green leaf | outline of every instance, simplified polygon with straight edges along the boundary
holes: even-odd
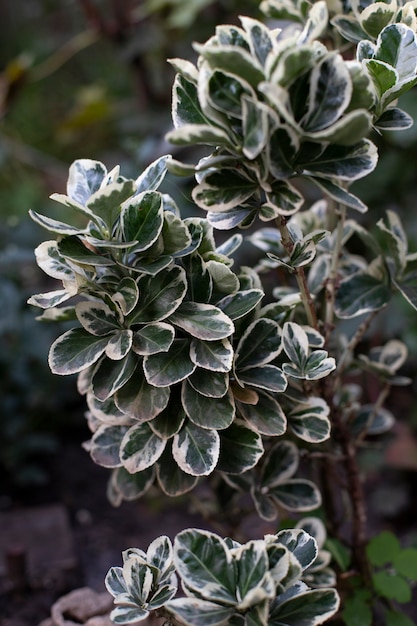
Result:
[[[191,335],[199,339],[207,341],[212,341],[224,339],[231,335],[234,331],[234,327],[233,323],[227,315],[218,308],[212,305],[193,302],[183,302],[169,318],[170,322],[177,326]]]
[[[130,324],[159,322],[166,318],[175,311],[181,303],[185,295],[187,287],[184,270],[176,265],[168,269],[160,271],[156,276],[144,276],[139,279],[138,284],[140,296],[139,301],[137,306],[130,316]]]
[[[314,626],[322,623],[336,613],[339,607],[340,600],[336,591],[332,589],[327,589],[323,590],[310,590],[296,595],[279,604],[279,597],[272,605],[270,610],[269,621],[269,626],[280,626],[288,623],[309,626]]]
[[[236,170],[231,169],[223,171],[211,173],[205,177],[203,181],[194,188],[192,194],[193,201],[201,208],[213,212],[222,212],[231,210],[241,205],[257,191],[257,184],[252,180],[239,174]]]
[[[237,371],[245,370],[268,363],[277,357],[281,350],[281,330],[278,324],[272,320],[264,319],[259,319],[250,324],[242,336],[235,351],[235,367]]]
[[[313,132],[327,128],[332,124],[338,120],[348,106],[352,92],[352,86],[349,72],[341,55],[335,54],[328,54],[320,63],[314,67],[310,77],[310,84],[307,113],[300,123],[304,130],[308,132]]]
[[[366,553],[371,563],[375,566],[381,566],[393,562],[396,557],[401,553],[401,547],[398,538],[392,533],[388,531],[384,531],[371,539],[366,548]]]
[[[184,623],[188,626],[194,626],[198,623],[201,626],[224,626],[234,614],[234,609],[209,601],[196,598],[177,598],[167,603],[166,608],[180,623]]]
[[[190,342],[185,339],[178,339],[173,342],[168,351],[149,355],[144,357],[143,366],[145,376],[149,384],[159,388],[168,387],[185,379],[195,370],[196,366],[192,361],[190,357]]]
[[[81,328],[76,328],[68,331],[59,337],[52,345],[49,354],[48,362],[52,373],[63,375],[67,375],[79,372],[87,368],[96,362],[101,356],[105,352],[109,339],[108,337],[95,337]]]
[[[174,436],[172,448],[173,457],[181,470],[193,476],[205,476],[211,473],[215,469],[219,455],[219,436],[216,430],[209,429],[198,426],[187,420],[179,432]]]
[[[157,240],[161,232],[163,223],[162,199],[159,193],[150,191],[134,196],[124,203],[121,213],[120,219],[124,240],[128,242],[133,241],[137,242],[131,247],[131,251],[137,252],[141,252],[151,247],[153,243]]]
[[[182,387],[182,392],[181,396],[184,409],[191,421],[196,425],[202,428],[219,430],[227,428],[232,423],[235,413],[235,408],[232,394],[227,394],[219,398],[207,397],[198,393],[186,380]]]
[[[218,341],[209,341],[209,342],[193,339],[191,343],[190,352],[190,357],[193,363],[202,368],[216,372],[222,372],[226,373],[230,371],[232,367],[234,353],[233,348],[229,340],[225,339]]]
[[[352,597],[348,597],[344,602],[344,607],[342,613],[346,626],[372,626],[373,614],[369,602],[367,598],[363,598],[357,594]]]
[[[40,294],[36,294],[32,296],[28,299],[27,303],[31,305],[41,307],[39,308],[47,309],[55,307],[66,301],[75,295],[65,289]],[[54,313],[59,316],[63,313],[63,309],[56,309]],[[49,321],[46,317],[42,317],[42,321]],[[74,311],[73,307],[70,307],[72,311]],[[48,311],[43,314],[45,316]]]
[[[372,578],[375,589],[378,594],[386,598],[394,600],[400,603],[407,603],[411,601],[412,595],[409,583],[401,576],[395,573],[386,571],[380,571],[373,574]]]
[[[169,401],[170,395],[169,387],[159,388],[149,385],[141,373],[137,370],[135,376],[130,378],[128,382],[117,392],[115,399],[118,409],[131,418],[140,422],[146,422],[153,419],[165,409]]]
[[[409,548],[401,550],[394,558],[393,563],[394,567],[398,573],[414,581],[417,581],[417,548]]]
[[[239,412],[242,416],[255,431],[263,435],[270,436],[279,436],[284,434],[286,430],[287,421],[284,413],[279,403],[269,394],[258,392],[258,401],[255,405],[239,403]]]
[[[198,478],[182,471],[172,457],[171,450],[166,448],[159,460],[156,467],[158,482],[163,492],[170,497],[178,496],[188,492],[194,488],[198,482]]]
[[[204,599],[231,607],[237,605],[236,592],[237,575],[236,567],[229,550],[223,539],[211,532],[194,529],[189,529],[181,532],[176,536],[174,544],[174,563],[177,571],[187,587]]]
[[[132,426],[125,434],[120,445],[120,459],[123,465],[128,472],[133,473],[139,472],[152,466],[160,457],[166,445],[166,440],[159,437],[152,431],[147,423]]]
[[[217,469],[228,474],[241,474],[255,466],[264,453],[264,449],[260,435],[240,422],[235,421],[229,428],[220,432],[220,455]]]
[[[322,130],[306,133],[307,137],[315,141],[329,142],[343,146],[352,146],[356,144],[370,133],[373,123],[373,116],[367,111],[361,109],[357,110],[353,110],[345,114],[331,126]]]
[[[130,353],[116,363],[112,360],[104,358],[95,370],[92,380],[92,384],[94,395],[101,401],[105,401],[128,382],[136,370],[137,364],[137,358]]]
[[[319,403],[316,405],[310,403],[308,404],[299,404],[294,407],[288,415],[289,424],[295,435],[301,439],[310,443],[321,443],[329,438],[331,425],[328,416],[328,410],[323,410],[323,406]],[[316,400],[322,400],[318,398]]]
[[[154,324],[149,324],[144,326],[134,333],[132,349],[139,355],[149,355],[168,351],[174,341],[175,335],[174,328],[169,324],[163,322],[159,322]]]
[[[93,435],[89,447],[90,454],[95,463],[104,467],[111,468],[119,467],[121,465],[120,452],[120,447],[122,439],[129,427],[125,426],[115,426],[101,425]]]
[[[340,568],[342,572],[346,572],[350,566],[351,560],[351,555],[349,549],[337,539],[331,537],[326,539],[325,547],[331,554],[334,560]]]
[[[385,613],[386,626],[415,626],[415,622],[406,616],[405,614],[395,610],[387,610]]]

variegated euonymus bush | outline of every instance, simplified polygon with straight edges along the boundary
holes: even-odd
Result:
[[[377,164],[377,150],[372,139],[379,132],[409,128],[413,120],[397,106],[397,99],[416,84],[417,50],[415,3],[310,3],[305,0],[265,0],[261,6],[268,17],[283,21],[283,30],[243,16],[240,26],[220,26],[206,44],[196,44],[197,64],[174,58],[173,129],[167,139],[180,146],[207,145],[212,149],[194,165],[162,155],[134,181],[98,162],[83,158],[71,165],[66,195],[54,194],[71,224],[31,212],[33,219],[56,236],[36,248],[37,263],[48,275],[62,281],[62,289],[33,296],[30,303],[44,309],[43,321],[73,320],[75,326],[53,342],[49,363],[55,374],[78,374],[78,390],[86,396],[91,439],[86,446],[95,462],[111,469],[108,494],[114,504],[141,496],[154,484],[171,497],[191,491],[204,479],[235,503],[249,495],[258,514],[271,523],[284,510],[293,515],[317,509],[319,516],[299,521],[300,527],[243,544],[195,529],[178,534],[173,547],[167,538],[159,538],[145,551],[133,549],[124,552],[124,566],[110,570],[106,583],[117,605],[112,617],[117,624],[143,620],[152,610],[176,625],[314,625],[330,619],[339,608],[335,574],[325,542],[327,525],[336,566],[357,575],[373,596],[373,577],[366,555],[366,511],[359,473],[358,448],[366,437],[384,434],[395,420],[385,405],[391,386],[409,382],[397,373],[407,358],[406,346],[394,337],[367,352],[363,339],[373,320],[397,291],[416,309],[416,255],[410,252],[400,218],[392,209],[371,228],[360,221],[367,205],[350,190],[350,184],[372,172]],[[175,200],[159,190],[167,172],[177,175],[196,175],[192,198],[206,216],[183,218]],[[239,232],[217,244],[214,231],[251,228],[245,242],[260,250],[256,267],[235,267],[233,255],[244,240]],[[350,623],[352,590],[342,584],[347,572],[337,584],[344,600],[341,620]],[[368,397],[362,374],[378,380],[378,397]],[[341,559],[334,547],[342,542],[349,559]],[[177,575],[185,597],[177,597]]]

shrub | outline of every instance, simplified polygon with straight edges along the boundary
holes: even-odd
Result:
[[[155,540],[146,553],[133,548],[125,552],[123,568],[111,568],[106,583],[116,602],[114,623],[138,622],[152,611],[174,623],[194,625],[241,624],[302,625],[322,623],[337,613],[341,592],[345,624],[369,624],[388,596],[381,592],[381,577],[367,551],[366,512],[358,464],[358,447],[366,437],[381,435],[391,428],[395,416],[384,406],[391,387],[410,382],[398,373],[407,358],[406,346],[395,338],[369,350],[363,340],[377,313],[386,307],[396,291],[417,309],[414,286],[415,260],[399,216],[392,210],[370,230],[360,220],[367,207],[349,186],[374,170],[378,156],[372,133],[409,128],[413,120],[397,106],[397,99],[417,83],[416,15],[412,4],[328,5],[323,1],[266,0],[261,7],[269,17],[292,22],[281,30],[244,16],[240,26],[220,26],[206,44],[196,44],[197,65],[181,59],[170,60],[177,73],[173,89],[173,124],[167,139],[178,146],[211,145],[211,152],[192,165],[163,155],[133,181],[89,158],[71,165],[66,194],[52,197],[78,216],[73,225],[31,212],[33,219],[57,236],[36,248],[37,263],[50,276],[63,282],[60,290],[34,296],[28,302],[44,309],[41,320],[73,320],[77,324],[53,343],[48,361],[54,374],[78,374],[78,390],[86,396],[92,438],[87,447],[95,462],[111,469],[108,495],[114,504],[143,495],[155,483],[170,497],[190,492],[203,480],[237,498],[250,494],[258,516],[273,522],[284,509],[294,515],[315,510],[319,516],[300,521],[300,527],[243,544],[194,528],[181,532],[172,544],[166,536]],[[207,217],[183,217],[174,199],[158,190],[167,172],[196,178],[191,198]],[[255,266],[234,267],[233,255],[244,240],[238,231],[216,244],[214,230],[250,229],[246,241],[263,253]],[[353,583],[348,589],[329,565],[333,555],[333,568],[351,571],[367,591],[364,597]],[[372,374],[378,382],[378,397],[368,397],[362,373]],[[350,532],[338,532],[338,519],[348,500]],[[407,619],[391,607],[386,619]],[[174,598],[179,576],[185,597]],[[323,548],[327,525],[332,553]]]

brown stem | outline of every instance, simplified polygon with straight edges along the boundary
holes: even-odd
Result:
[[[305,309],[309,324],[318,331],[318,321],[314,302],[308,287],[305,273],[303,267],[294,268],[295,275],[300,292],[302,301]],[[278,227],[280,231],[282,244],[289,256],[291,255],[294,245],[287,227],[285,217],[281,216],[277,220]]]

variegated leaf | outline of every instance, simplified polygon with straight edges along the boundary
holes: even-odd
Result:
[[[278,441],[269,452],[262,469],[262,485],[269,488],[272,488],[290,479],[297,470],[299,462],[299,455],[298,450],[294,443],[287,441]]]
[[[166,604],[166,608],[173,616],[177,620],[187,626],[193,626],[197,623],[201,626],[224,626],[234,614],[234,609],[217,603],[195,598],[178,598],[170,601]]]
[[[111,336],[105,350],[106,355],[109,359],[117,361],[123,359],[130,351],[132,347],[133,335],[133,330],[121,330]]]
[[[234,551],[234,557],[238,571],[236,593],[239,600],[238,610],[243,611],[261,603],[265,600],[274,598],[276,594],[276,590],[274,582],[269,570],[269,562],[265,542],[261,540],[251,540]]]
[[[123,233],[124,240],[128,242],[136,241],[132,249],[136,252],[141,252],[147,250],[158,238],[162,229],[163,223],[162,196],[157,192],[149,191],[132,197],[123,204],[120,220]]]
[[[187,421],[173,439],[172,450],[173,457],[181,470],[193,476],[204,476],[210,474],[215,468],[218,460],[220,444],[217,431],[199,427],[191,422]]]
[[[166,408],[150,421],[149,424],[155,434],[165,439],[169,439],[179,432],[182,427],[184,422],[187,417],[178,397],[177,394],[173,394]]]
[[[139,472],[152,466],[160,457],[166,445],[166,440],[159,437],[152,431],[147,423],[131,426],[124,435],[120,447],[120,461],[128,472],[133,473]]]
[[[155,476],[155,468],[151,467],[138,473],[132,474],[127,471],[123,466],[115,469],[111,477],[111,482],[113,486],[123,499],[128,501],[137,499],[146,493],[154,482]]]
[[[211,371],[197,367],[197,369],[188,377],[187,381],[193,388],[197,392],[203,396],[211,398],[222,398],[227,392],[229,388],[229,377],[227,373]]]
[[[56,374],[67,375],[79,372],[87,368],[98,360],[105,351],[109,338],[95,337],[81,328],[76,328],[68,331],[59,337],[52,345],[49,354],[48,360],[51,371]]]
[[[190,420],[196,425],[202,428],[221,430],[227,428],[233,421],[235,414],[235,406],[232,394],[225,394],[221,397],[208,397],[199,393],[188,381],[183,381],[181,398],[183,407]]]
[[[210,173],[204,180],[193,189],[192,196],[194,201],[200,208],[214,212],[221,212],[228,211],[243,204],[247,200],[256,192],[257,188],[256,182],[246,177],[241,176],[237,171],[231,169],[226,171]]]
[[[166,318],[176,310],[182,301],[185,295],[187,287],[184,270],[176,265],[168,269],[160,271],[156,276],[144,276],[139,279],[138,286],[140,295],[138,304],[130,316],[130,320],[131,324],[140,323],[144,324],[161,321]]]
[[[42,215],[30,209],[29,214],[33,221],[34,221],[47,230],[56,234],[61,235],[78,235],[83,234],[86,230],[72,226],[60,221]]]
[[[249,290],[245,290],[226,296],[216,303],[216,306],[222,310],[231,320],[236,320],[241,318],[254,309],[261,300],[264,295],[263,291],[259,289],[253,289]]]
[[[244,403],[239,403],[239,412],[242,416],[255,431],[263,435],[270,436],[279,436],[285,434],[287,422],[286,417],[279,403],[270,395],[262,392],[258,392],[258,401],[256,404]]]
[[[163,322],[159,322],[154,324],[149,324],[144,326],[134,333],[132,349],[139,355],[149,355],[168,351],[174,341],[175,335],[174,328],[169,324]]]
[[[99,401],[105,401],[119,389],[125,385],[135,372],[138,363],[136,356],[130,353],[116,362],[107,358],[102,359],[94,373],[92,380],[92,386],[94,394]]]
[[[75,309],[76,314],[79,321],[87,332],[97,336],[103,336],[108,335],[120,330],[120,321],[117,317],[116,312],[111,310],[109,306],[103,302],[99,301],[81,301],[76,304]]]
[[[303,529],[295,529],[281,530],[276,535],[277,541],[288,549],[298,560],[304,570],[313,564],[318,554],[318,548],[316,540]]]
[[[270,610],[269,621],[270,626],[278,626],[291,620],[295,623],[305,624],[307,626],[315,626],[326,621],[337,612],[340,602],[338,594],[335,589],[326,589],[324,590],[308,590],[289,598],[282,602],[279,602],[279,597],[272,605]]]
[[[197,476],[192,476],[189,474],[182,471],[174,460],[169,446],[167,447],[156,465],[158,483],[164,493],[169,496],[174,497],[184,494],[192,490],[196,485],[199,480]]]
[[[212,305],[194,302],[183,302],[169,318],[169,321],[194,337],[207,341],[212,341],[224,339],[231,335],[234,331],[234,325],[230,318],[220,309]]]
[[[235,370],[236,378],[241,384],[266,390],[277,393],[282,393],[287,388],[287,380],[282,370],[278,366],[267,364],[256,367],[244,369],[243,371]]]
[[[125,316],[129,315],[136,305],[139,297],[139,292],[136,281],[129,277],[124,277],[120,282],[118,286],[117,291],[112,297],[112,300],[120,307],[121,313]]]
[[[185,379],[195,370],[196,366],[192,361],[190,357],[190,344],[189,340],[183,339],[178,339],[173,342],[168,351],[155,354],[148,355],[144,357],[143,366],[145,376],[149,384],[159,388],[168,387]]]
[[[74,269],[70,263],[59,252],[57,241],[44,241],[35,250],[36,261],[38,265],[47,275],[60,280],[74,280]]]
[[[231,426],[220,433],[220,456],[217,469],[228,474],[241,474],[254,467],[258,462],[264,453],[264,449],[262,439],[259,434],[252,429],[247,427],[242,421],[235,420]]]
[[[231,607],[237,604],[236,592],[237,576],[237,569],[232,557],[231,553],[223,539],[211,532],[195,529],[189,529],[181,532],[177,535],[174,544],[174,564],[182,580],[190,590],[194,591],[200,598]]]
[[[110,233],[116,220],[119,217],[121,204],[129,198],[135,191],[135,185],[133,180],[125,180],[120,182],[113,182],[99,189],[93,193],[87,201],[86,206],[94,214],[100,217],[105,223]]]
[[[310,511],[316,509],[321,505],[321,496],[319,490],[313,482],[303,479],[289,479],[271,488],[268,493],[279,505],[289,510],[298,511]]]
[[[74,294],[65,290],[60,290],[39,294],[34,295],[29,298],[27,302],[28,304],[40,307],[40,308],[47,309],[58,306],[60,304],[71,298]],[[59,315],[59,310],[57,310],[57,314]]]
[[[70,198],[82,206],[85,206],[90,196],[100,189],[100,187],[107,174],[107,169],[101,162],[88,159],[78,159],[70,166],[67,184],[67,193]]]
[[[167,162],[171,159],[171,155],[165,155],[158,158],[149,165],[135,181],[136,189],[136,193],[139,194],[143,192],[148,192],[157,190],[164,179],[167,172]]]
[[[163,388],[157,388],[148,384],[143,376],[136,372],[135,376],[130,378],[128,382],[118,391],[115,399],[117,407],[124,413],[130,417],[140,422],[145,422],[151,420],[164,410],[168,403],[170,395],[169,387]]]
[[[264,319],[258,319],[251,324],[244,333],[238,344],[235,354],[235,367],[237,371],[241,371],[269,363],[278,356],[282,348],[281,341],[281,330],[278,324],[272,320]]]
[[[227,373],[231,370],[234,356],[233,348],[229,340],[225,339],[218,341],[209,341],[209,342],[193,339],[191,343],[190,352],[190,357],[193,363],[200,367],[210,371]]]
[[[308,336],[302,327],[292,322],[285,322],[283,329],[282,338],[284,350],[291,361],[293,363],[301,369],[304,369],[305,364],[307,361],[309,353],[309,347]]]
[[[113,426],[103,425],[94,433],[89,445],[89,451],[91,456],[95,463],[104,467],[111,468],[121,467],[120,451],[120,447],[123,437],[128,430],[129,426]]]

